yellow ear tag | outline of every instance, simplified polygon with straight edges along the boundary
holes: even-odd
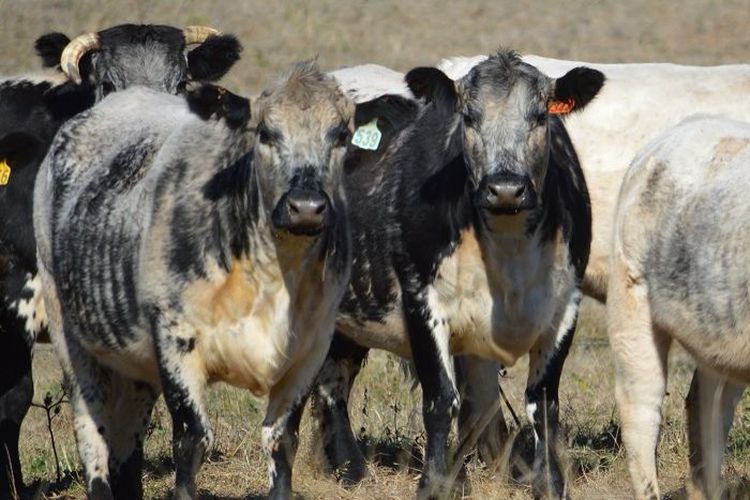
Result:
[[[9,182],[11,171],[10,167],[5,159],[0,160],[0,186],[7,185]]]
[[[356,129],[351,139],[351,143],[359,148],[373,151],[377,150],[382,136],[382,134],[377,127],[377,118],[373,118],[370,122]]]

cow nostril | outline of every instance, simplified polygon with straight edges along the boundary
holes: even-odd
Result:
[[[493,184],[488,184],[488,188],[491,194],[495,196],[498,196],[500,193],[500,189],[499,185]]]
[[[315,209],[315,214],[320,214],[325,210],[326,206],[326,205],[325,201],[320,201],[317,205]]]
[[[514,194],[514,195],[516,198],[520,198],[524,193],[526,189],[525,185],[521,185],[521,186],[517,188]]]
[[[298,201],[289,199],[288,204],[291,211],[292,212],[296,214],[300,213],[300,205]]]

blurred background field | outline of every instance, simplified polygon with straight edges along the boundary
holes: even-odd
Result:
[[[750,62],[750,0],[618,1],[608,0],[447,2],[433,0],[333,1],[128,1],[0,0],[0,75],[25,73],[40,67],[32,48],[36,36],[55,29],[71,36],[125,22],[165,23],[173,25],[206,24],[237,35],[245,46],[243,57],[224,82],[232,91],[248,94],[259,92],[267,81],[298,60],[317,56],[324,70],[373,61],[403,71],[417,65],[433,64],[444,56],[488,53],[500,46],[550,57],[600,62],[669,62],[706,65]],[[317,444],[306,416],[302,421],[302,441],[295,468],[294,489],[305,498],[411,498],[418,478],[411,455],[424,441],[418,390],[411,392],[393,357],[378,353],[372,357],[354,390],[351,411],[355,430],[372,445],[373,462],[368,479],[353,489],[343,489],[321,470]],[[613,374],[600,305],[587,302],[573,349],[564,370],[561,391],[561,413],[569,444],[575,498],[631,498],[623,451],[619,445],[613,394]],[[263,495],[267,489],[265,460],[260,449],[260,428],[265,402],[236,389],[219,384],[208,393],[217,444],[200,474],[199,487],[206,498],[239,498]],[[32,408],[22,431],[22,461],[27,480],[37,480],[44,495],[61,498],[81,498],[83,494],[68,405],[51,421],[64,478],[59,484],[44,410]],[[674,352],[659,457],[662,490],[680,498],[687,474],[687,443],[682,402],[688,388],[691,364],[682,353]],[[162,403],[156,409],[147,446],[146,491],[149,497],[170,496],[173,482],[169,416]],[[736,498],[750,498],[750,398],[746,395],[738,409],[724,469]],[[471,464],[472,498],[527,498],[530,490],[506,476]],[[59,372],[49,346],[38,346],[35,359],[36,401],[41,402],[46,392],[59,392]],[[510,370],[503,386],[512,406],[523,420],[524,362]]]

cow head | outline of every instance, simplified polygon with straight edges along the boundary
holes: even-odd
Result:
[[[343,161],[353,125],[354,106],[340,91],[335,80],[321,72],[313,61],[297,63],[287,76],[262,93],[254,107],[253,115],[257,112],[257,125],[254,163],[260,182],[265,209],[277,234],[317,236],[334,222],[335,201],[340,198]]]
[[[39,38],[36,44],[37,51],[46,66],[60,65],[60,69],[76,84],[85,83],[94,86],[96,101],[111,92],[138,85],[173,94],[182,92],[188,81],[212,81],[221,78],[239,58],[241,47],[236,38],[230,35],[221,35],[212,28],[193,26],[182,29],[159,25],[139,25],[125,24],[94,33],[87,33],[70,40],[61,33],[50,33]],[[185,51],[188,46],[197,46],[185,55]]]
[[[517,215],[534,208],[539,204],[549,159],[551,115],[563,115],[583,108],[598,92],[604,83],[604,75],[598,71],[583,67],[575,68],[557,80],[549,78],[534,67],[524,62],[513,52],[501,51],[477,65],[462,79],[455,82],[436,68],[416,68],[406,75],[407,82],[415,96],[426,98],[450,125],[446,142],[447,147],[463,154],[472,188],[473,204],[485,217]]]

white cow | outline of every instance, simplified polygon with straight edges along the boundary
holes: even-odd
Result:
[[[631,477],[637,498],[659,498],[655,456],[667,379],[667,357],[673,341],[682,345],[698,364],[687,402],[692,482],[702,497],[719,498],[721,459],[737,402],[750,378],[750,223],[750,174],[750,124],[717,117],[691,117],[660,135],[639,153],[624,178],[616,211],[607,306],[608,328],[616,366],[616,398],[620,414]]]

